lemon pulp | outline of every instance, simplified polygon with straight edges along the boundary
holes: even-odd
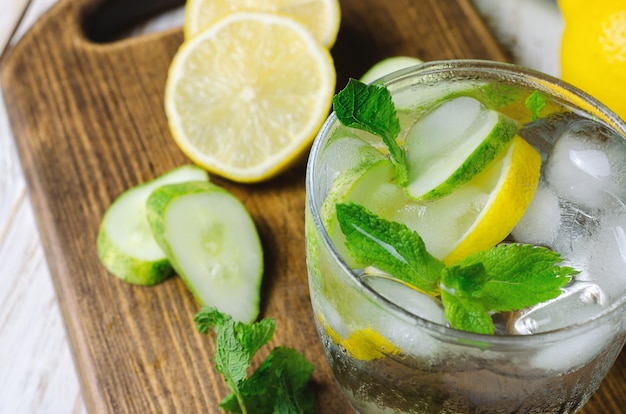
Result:
[[[290,18],[269,13],[235,13],[225,18],[183,44],[175,56],[170,67],[165,92],[165,109],[172,134],[180,149],[192,160],[209,171],[238,182],[256,182],[270,178],[290,166],[308,147],[329,111],[335,86],[335,71],[331,55],[302,25]]]

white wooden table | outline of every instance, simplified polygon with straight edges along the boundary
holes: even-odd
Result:
[[[82,413],[86,412],[59,307],[42,249],[24,179],[15,149],[3,101],[0,94],[0,414],[18,414],[41,413],[49,414]],[[509,51],[517,63],[559,76],[558,53],[562,22],[554,0],[473,0],[504,48]],[[56,0],[0,0],[0,51],[14,44],[42,13],[54,4]],[[182,24],[183,13],[182,7],[159,17],[137,30],[137,34]]]

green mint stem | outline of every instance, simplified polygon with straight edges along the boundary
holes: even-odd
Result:
[[[243,414],[247,414],[247,408],[245,404],[244,399],[240,392],[237,390],[238,391],[234,391],[234,393],[238,402],[239,408],[240,406],[241,412]]]
[[[350,79],[346,87],[333,97],[333,108],[338,119],[344,126],[360,129],[381,137],[389,152],[392,163],[396,166],[397,172],[396,180],[399,186],[406,186],[408,182],[408,172],[405,151],[397,142],[397,138],[400,131],[400,126],[393,101],[387,88],[381,85],[369,85],[354,79]]]

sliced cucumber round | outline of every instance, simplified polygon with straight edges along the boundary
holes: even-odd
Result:
[[[97,250],[100,260],[108,271],[119,278],[130,283],[140,285],[154,285],[164,280],[173,274],[173,270],[168,261],[165,254],[155,241],[150,229],[146,215],[146,201],[154,189],[166,184],[189,181],[201,181],[208,182],[209,178],[206,171],[194,165],[186,165],[175,169],[151,181],[134,187],[121,194],[109,207],[104,214],[99,230],[97,241]]]
[[[372,157],[355,169],[342,172],[334,181],[330,191],[322,206],[321,218],[340,255],[349,266],[355,268],[362,268],[365,264],[356,262],[349,253],[345,245],[345,236],[341,230],[336,213],[336,203],[354,202],[362,205],[381,217],[390,217],[399,204],[394,199],[399,195],[406,198],[403,191],[393,182],[396,172],[395,166],[386,158],[378,158]]]
[[[151,230],[157,242],[166,254],[171,264],[201,305],[215,307],[221,312],[229,314],[233,319],[246,323],[254,322],[259,315],[260,292],[263,270],[263,253],[259,237],[254,223],[247,210],[236,197],[223,188],[205,182],[190,182],[163,186],[157,189],[150,195],[146,205]]]
[[[434,200],[449,194],[483,170],[507,145],[514,137],[519,127],[516,121],[496,111],[488,109],[479,101],[470,97],[459,97],[443,103],[418,121],[410,130],[405,141],[409,174],[409,183],[406,189],[409,196],[418,200]]]
[[[417,58],[410,56],[393,56],[382,60],[373,65],[369,70],[364,73],[360,80],[364,83],[371,83],[384,76],[399,70],[403,69],[423,63],[423,61]]]

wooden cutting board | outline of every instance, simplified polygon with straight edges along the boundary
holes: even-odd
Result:
[[[133,413],[218,413],[217,403],[229,392],[213,367],[213,339],[196,332],[192,319],[199,307],[178,277],[154,287],[138,287],[123,283],[106,272],[98,261],[95,241],[102,214],[113,199],[126,189],[189,162],[170,138],[162,103],[168,65],[183,39],[180,29],[124,39],[124,30],[153,13],[179,5],[176,0],[62,0],[34,25],[3,63],[1,78],[10,119],[30,191],[50,270],[56,287],[84,393],[84,399],[90,412]],[[247,206],[257,224],[265,250],[266,270],[263,285],[262,317],[275,317],[277,329],[270,346],[285,345],[298,349],[316,365],[314,379],[318,413],[346,413],[351,410],[333,380],[315,330],[309,300],[303,235],[304,185],[304,162],[272,181],[255,185],[239,185],[215,176],[211,180],[233,192]],[[333,53],[338,75],[338,87],[342,87],[349,77],[358,77],[377,60],[394,55],[413,55],[424,59],[473,58],[507,60],[468,0],[342,0],[342,26]],[[623,391],[626,360],[623,355],[585,413],[619,412],[626,404]],[[256,362],[268,354],[264,347]]]

